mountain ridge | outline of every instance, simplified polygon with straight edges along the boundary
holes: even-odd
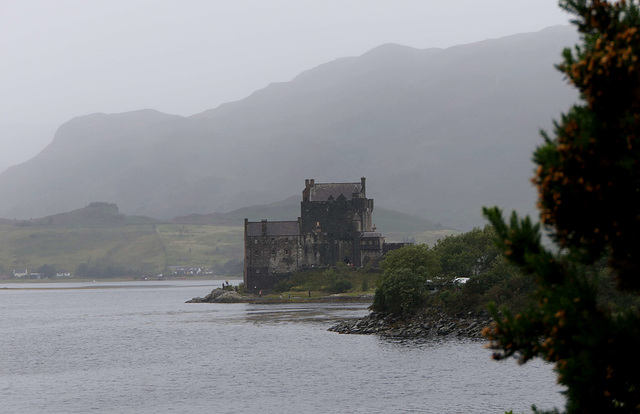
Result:
[[[487,204],[533,212],[535,194],[529,184],[531,151],[539,141],[538,129],[551,127],[551,120],[578,98],[553,68],[563,48],[571,46],[578,37],[569,27],[554,27],[535,33],[523,34],[442,49],[416,49],[399,45],[382,45],[358,57],[340,58],[303,72],[290,81],[272,84],[245,98],[185,118],[148,109],[120,114],[94,114],[72,119],[59,128],[52,143],[37,156],[0,174],[0,193],[9,195],[0,204],[0,217],[24,219],[71,210],[97,199],[117,203],[124,213],[166,219],[181,215],[231,211],[244,206],[278,201],[300,188],[303,178],[340,182],[367,176],[370,197],[395,209],[463,230],[482,224],[481,207]]]

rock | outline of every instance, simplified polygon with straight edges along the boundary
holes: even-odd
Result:
[[[234,291],[225,291],[214,299],[214,303],[237,303],[242,301],[246,299],[243,296],[238,293]]]
[[[234,291],[224,290],[220,288],[216,288],[203,298],[197,297],[190,300],[185,303],[235,303],[252,301],[253,299],[249,297],[240,294]]]
[[[481,319],[470,315],[463,319],[456,318],[440,313],[434,313],[427,315],[421,315],[411,320],[402,320],[394,316],[372,312],[364,317],[340,322],[329,328],[329,331],[347,334],[376,334],[389,337],[418,338],[441,336],[451,336],[475,338],[482,338],[482,328],[490,323],[490,319]]]

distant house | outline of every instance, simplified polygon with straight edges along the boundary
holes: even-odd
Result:
[[[202,273],[203,269],[200,267],[177,266],[176,266],[169,266],[169,270],[174,274],[177,275],[198,275]]]
[[[366,197],[366,180],[363,176],[360,182],[346,183],[316,183],[314,179],[305,179],[305,187],[302,192],[301,215],[296,221],[270,221],[250,222],[245,217],[244,230],[245,252],[244,281],[246,288],[251,291],[268,290],[274,287],[276,283],[298,271],[314,267],[332,266],[340,262],[353,266],[377,266],[385,251],[397,248],[404,244],[387,244],[383,235],[375,230],[372,223],[373,200]]]
[[[14,268],[13,272],[13,276],[16,278],[19,278],[24,277],[29,275],[29,273],[27,269],[24,270],[24,272],[20,271],[16,271]]]

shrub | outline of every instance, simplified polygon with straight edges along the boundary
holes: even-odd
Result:
[[[391,270],[386,270],[376,291],[371,309],[377,312],[387,312],[403,316],[411,315],[425,304],[426,278],[424,272],[415,272],[404,268]]]
[[[352,287],[352,283],[348,280],[344,279],[336,279],[332,284],[329,289],[332,293],[343,293],[348,291],[353,288]]]
[[[280,293],[288,291],[294,286],[294,282],[290,280],[286,279],[278,282],[274,287],[274,292],[276,293]]]
[[[349,280],[352,276],[350,269],[345,264],[338,264],[338,265],[323,272],[323,276],[325,283],[323,290],[333,293],[343,293],[353,288],[353,283]]]
[[[364,293],[365,292],[369,290],[369,285],[368,280],[365,276],[362,281],[362,285],[361,289]]]

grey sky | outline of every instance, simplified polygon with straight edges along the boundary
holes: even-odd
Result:
[[[357,56],[383,43],[397,43],[417,48],[444,47],[525,32],[537,31],[549,26],[568,23],[569,16],[557,7],[557,0],[465,0],[453,1],[411,0],[177,0],[120,0],[98,1],[72,0],[0,0],[0,170],[30,158],[50,142],[58,125],[74,117],[96,112],[111,113],[150,108],[173,114],[191,115],[246,96],[270,83],[290,80],[302,71],[343,56]]]

